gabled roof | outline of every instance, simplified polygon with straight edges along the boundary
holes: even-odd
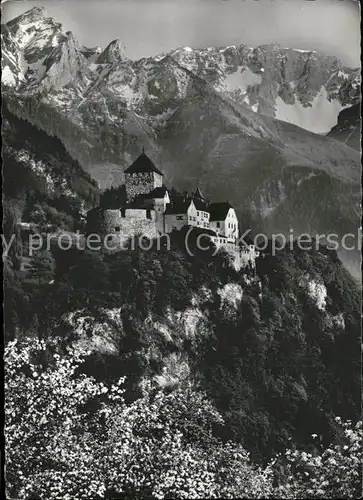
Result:
[[[167,205],[165,212],[165,214],[186,214],[192,202],[192,200],[188,199],[186,200],[180,200],[174,201],[174,202]]]
[[[163,186],[161,187],[157,187],[149,193],[141,195],[139,196],[142,197],[144,199],[156,199],[164,198],[167,193],[167,189]]]
[[[210,220],[211,222],[225,220],[229,211],[232,207],[229,202],[221,202],[217,203],[211,203],[209,207],[210,216]]]
[[[157,168],[149,157],[143,152],[142,152],[140,156],[134,161],[132,165],[125,170],[125,173],[129,174],[138,173],[143,173],[154,172],[160,174],[158,175],[163,175],[161,171]]]
[[[193,202],[197,210],[203,211],[205,212],[209,212],[209,209],[206,204],[202,199],[196,198],[193,197]]]

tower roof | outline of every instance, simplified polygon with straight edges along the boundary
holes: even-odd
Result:
[[[195,198],[203,200],[205,199],[199,187],[200,186],[198,186],[193,196],[193,198]]]
[[[125,173],[131,174],[136,173],[143,173],[154,172],[160,174],[158,175],[163,175],[161,171],[157,168],[149,157],[143,151],[140,155],[132,164],[132,165],[125,170]]]

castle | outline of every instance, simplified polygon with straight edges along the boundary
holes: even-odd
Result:
[[[235,210],[228,202],[215,203],[207,201],[198,187],[192,196],[181,196],[172,200],[163,182],[163,174],[143,151],[130,167],[125,170],[125,184],[127,203],[118,209],[103,209],[99,207],[90,210],[87,214],[87,233],[94,232],[126,239],[133,235],[142,234],[150,238],[154,238],[160,235],[170,233],[175,230],[179,230],[185,226],[194,226],[203,230],[203,234],[208,235],[217,248],[222,247],[252,256],[253,248],[239,248],[239,225]]]

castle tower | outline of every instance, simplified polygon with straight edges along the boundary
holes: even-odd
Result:
[[[136,196],[141,195],[148,194],[156,188],[163,186],[163,174],[154,164],[150,158],[146,155],[143,148],[141,155],[136,159],[132,165],[125,170],[125,181],[126,193],[128,201],[133,200]]]
[[[198,199],[204,201],[205,201],[205,198],[200,189],[198,185],[197,188],[194,194],[193,193],[193,198]]]

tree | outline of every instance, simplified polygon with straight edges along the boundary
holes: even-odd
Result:
[[[30,222],[32,222],[39,225],[40,226],[44,226],[46,225],[48,221],[46,213],[45,214],[44,204],[36,203],[32,208],[30,212],[28,217]]]
[[[43,282],[49,282],[53,276],[55,271],[55,261],[52,255],[49,251],[45,250],[41,250],[36,252],[31,262],[31,275],[37,277],[39,285]]]
[[[264,471],[252,466],[247,453],[238,445],[222,443],[212,436],[213,426],[222,423],[221,417],[204,395],[187,389],[168,394],[159,391],[141,398],[130,404],[126,404],[123,397],[123,378],[109,386],[79,372],[84,353],[70,348],[65,356],[58,356],[56,343],[28,339],[21,346],[14,342],[9,343],[5,351],[6,367],[6,387],[5,416],[7,491],[10,498],[68,499],[111,498],[257,498],[271,496],[271,475],[269,470]]]
[[[109,290],[109,273],[108,268],[104,261],[103,254],[99,251],[94,251],[87,250],[75,254],[76,261],[69,271],[69,281],[74,289],[75,296],[73,297],[76,299],[74,305],[81,307],[93,305],[104,305],[104,296]]]
[[[343,422],[338,416],[335,420],[343,435],[340,443],[332,444],[320,452],[310,453],[300,450],[287,450],[284,455],[273,461],[274,467],[279,463],[283,470],[283,478],[277,490],[279,498],[307,498],[322,499],[327,498],[331,499],[340,498],[348,499],[361,497],[362,487],[362,422],[358,421],[355,425],[350,421]],[[317,440],[318,436],[314,434],[312,437]]]

